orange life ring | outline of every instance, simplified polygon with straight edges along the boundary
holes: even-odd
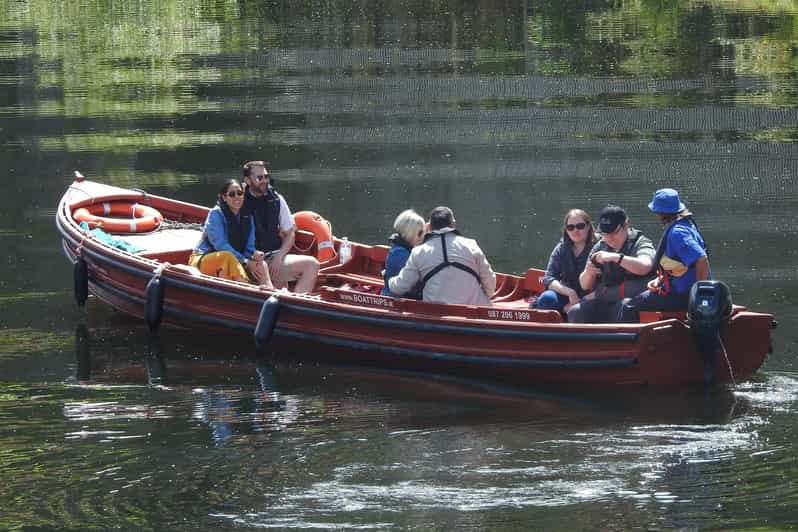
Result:
[[[317,243],[317,257],[320,262],[328,261],[336,256],[332,237],[331,224],[317,213],[310,211],[301,211],[294,214],[295,222],[298,229],[304,230],[313,233]]]
[[[152,207],[136,203],[121,201],[94,204],[80,208],[73,213],[73,218],[78,222],[86,222],[91,227],[98,227],[107,232],[132,233],[140,233],[152,231],[158,227],[163,220],[162,214],[156,209]]]

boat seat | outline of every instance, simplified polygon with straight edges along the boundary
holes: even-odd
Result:
[[[534,268],[529,268],[525,275],[523,283],[525,289],[534,294],[539,295],[545,290],[543,283],[543,279],[545,275],[545,270]]]
[[[320,279],[323,284],[331,280],[341,283],[339,288],[347,290],[373,294],[379,294],[383,286],[383,281],[375,277],[365,275],[350,273],[333,273],[331,274],[320,274]]]
[[[202,275],[200,271],[196,268],[185,264],[180,263],[176,264],[173,264],[172,267],[190,275],[194,277],[198,277]]]
[[[686,319],[686,312],[682,311],[681,312],[675,311],[668,312],[660,311],[640,311],[640,323],[651,323],[671,319],[677,319],[683,321]]]
[[[650,323],[670,319],[677,319],[683,321],[687,321],[687,313],[684,311],[640,311],[640,323]],[[736,305],[732,304],[732,316],[740,312],[747,310],[746,306]]]
[[[502,274],[496,274],[496,284],[494,292],[494,298],[500,298],[512,292],[514,288],[514,284],[510,276]]]
[[[151,252],[144,252],[140,254],[143,257],[159,261],[160,262],[169,262],[175,265],[178,264],[187,264],[190,256],[193,250],[191,249],[181,249],[179,250],[174,250]]]
[[[117,237],[144,250],[141,255],[147,257],[153,254],[191,249],[198,243],[202,235],[202,231],[197,229],[163,229],[147,233],[123,235],[114,235]]]
[[[524,284],[523,279],[515,278],[512,283],[512,289],[507,293],[500,295],[494,294],[492,301],[494,304],[502,302],[515,302],[519,300],[523,300],[524,304],[528,305],[528,301],[524,300]]]

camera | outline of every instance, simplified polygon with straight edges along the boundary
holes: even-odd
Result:
[[[590,262],[595,266],[598,268],[600,268],[602,267],[600,263],[597,260],[595,254],[594,254],[590,256]]]

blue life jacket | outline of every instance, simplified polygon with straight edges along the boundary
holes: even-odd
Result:
[[[238,215],[233,214],[230,209],[224,201],[219,200],[219,205],[226,221],[226,232],[228,241],[232,247],[242,254],[245,252],[247,243],[251,232],[250,214],[241,209]]]

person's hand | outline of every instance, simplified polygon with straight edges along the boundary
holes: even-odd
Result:
[[[252,256],[251,260],[255,261],[256,262],[260,262],[262,261],[264,257],[264,253],[261,251],[255,251]]]
[[[572,289],[571,289],[568,294],[569,302],[567,306],[569,307],[573,305],[578,303],[580,299],[576,291]]]
[[[618,254],[616,253],[604,251],[597,251],[593,256],[596,262],[603,265],[604,264],[616,262],[618,261]]]
[[[253,258],[247,261],[245,268],[250,277],[259,284],[262,282],[264,273],[263,268],[258,266],[262,264],[262,261],[255,260],[253,254]]]
[[[647,283],[647,287],[649,291],[654,292],[658,292],[660,288],[661,283],[659,277],[658,277],[654,279],[653,279]]]
[[[269,269],[272,279],[279,279],[279,274],[282,267],[284,258],[282,254],[278,253],[274,255],[274,256],[269,264]]]
[[[600,267],[595,264],[592,260],[589,260],[584,271],[590,274],[595,276],[603,274],[602,273],[602,271]]]

